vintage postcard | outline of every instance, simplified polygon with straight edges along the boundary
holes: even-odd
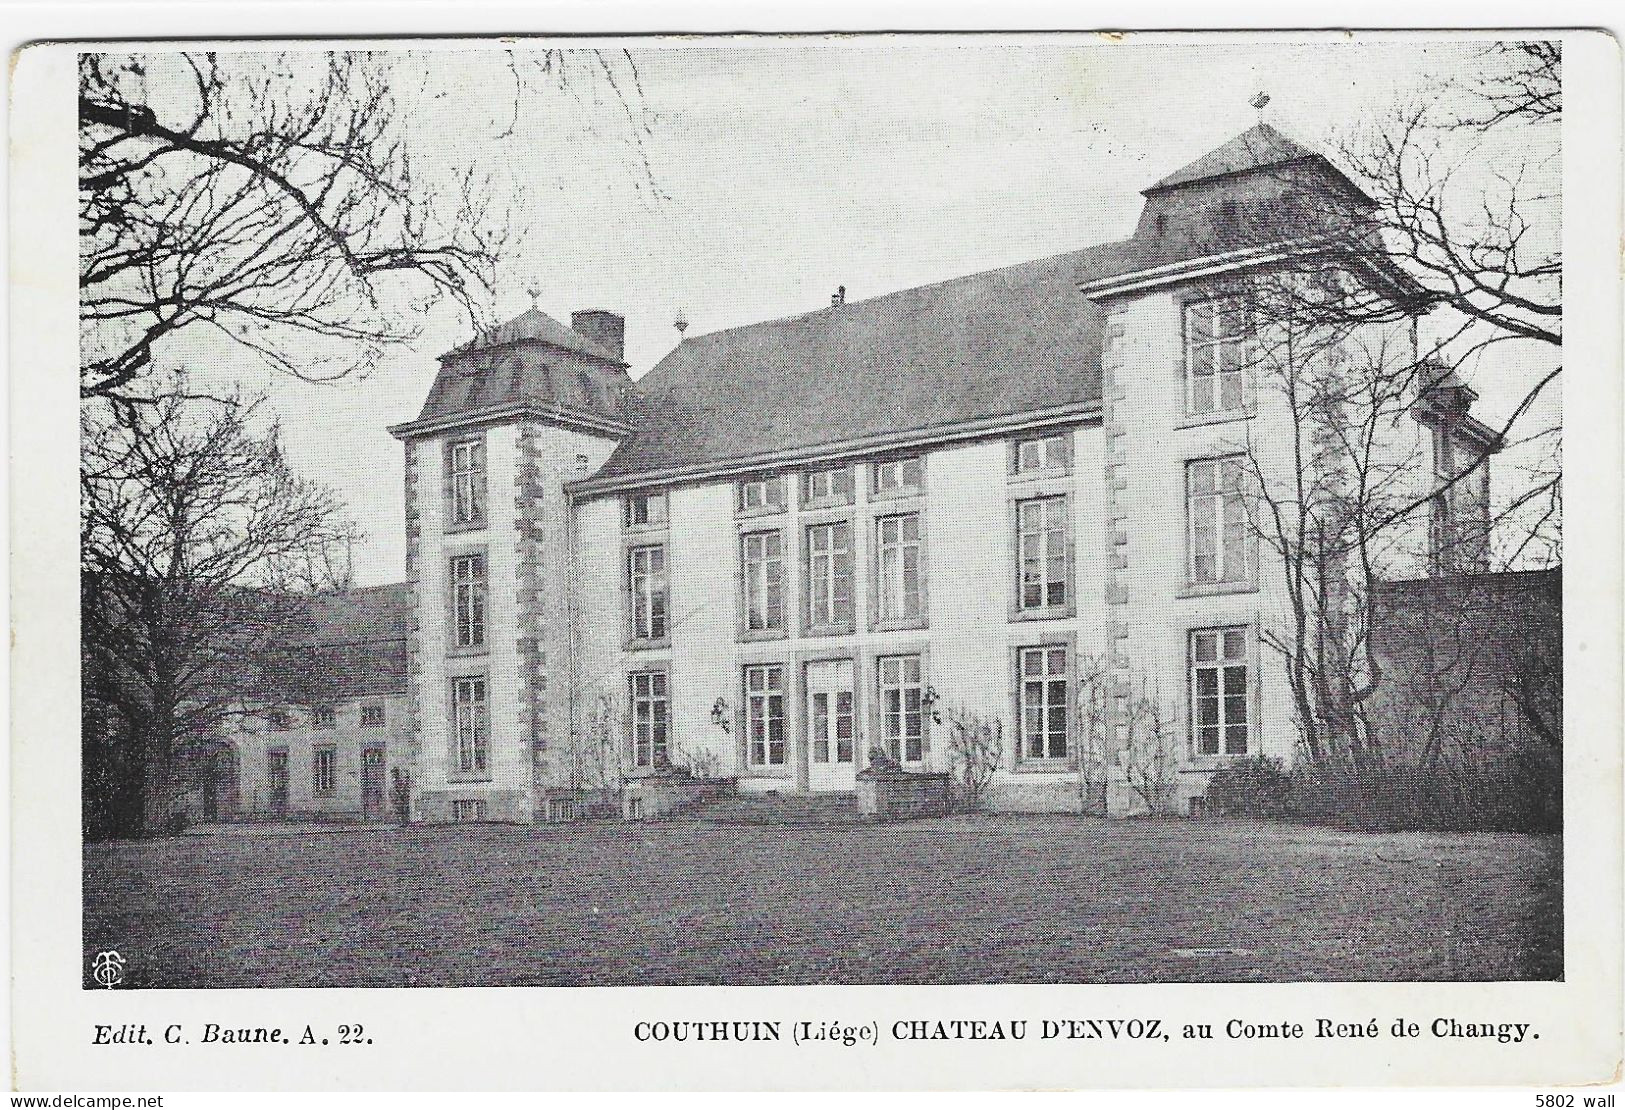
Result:
[[[13,1083],[23,1090],[998,1088],[1609,1084],[1621,1063],[1619,45],[1601,31],[1458,33],[802,35],[85,42],[30,45],[12,59]]]

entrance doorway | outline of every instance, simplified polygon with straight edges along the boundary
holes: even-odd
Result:
[[[832,660],[809,663],[806,668],[808,787],[811,791],[851,791],[855,789],[855,707],[854,668],[851,660]]]
[[[276,816],[285,815],[288,809],[289,779],[288,753],[285,748],[267,751],[267,778],[270,812]]]
[[[365,746],[361,752],[361,784],[364,815],[368,818],[376,818],[384,815],[385,799],[385,749],[381,746]]]

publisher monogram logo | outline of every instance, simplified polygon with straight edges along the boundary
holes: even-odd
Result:
[[[116,951],[103,951],[96,955],[92,964],[92,977],[105,988],[110,989],[123,982],[126,960]]]

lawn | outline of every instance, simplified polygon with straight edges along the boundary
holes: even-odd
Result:
[[[683,823],[304,830],[278,836],[256,829],[84,848],[85,956],[113,947],[129,961],[130,985],[162,987],[1417,980],[1499,980],[1561,977],[1561,843],[1555,839],[1506,834],[1364,834],[1239,822],[1101,822],[1062,817],[951,817],[884,826],[754,827]]]

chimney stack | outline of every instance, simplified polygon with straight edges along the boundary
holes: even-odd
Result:
[[[622,316],[605,310],[590,309],[573,312],[571,318],[571,328],[579,334],[594,341],[612,353],[617,360],[624,360],[624,320]]]

